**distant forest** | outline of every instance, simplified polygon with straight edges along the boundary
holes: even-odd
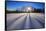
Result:
[[[13,11],[5,10],[6,13],[45,13],[45,9],[34,9],[34,11],[30,12],[31,11],[25,12],[27,11],[18,11],[20,10]]]

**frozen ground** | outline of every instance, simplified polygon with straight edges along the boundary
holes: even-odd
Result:
[[[44,28],[45,19],[45,15],[41,13],[13,13],[11,14],[7,14],[7,29],[10,30],[16,30],[29,29],[35,29]]]

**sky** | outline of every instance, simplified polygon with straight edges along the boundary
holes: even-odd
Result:
[[[43,9],[45,5],[43,4],[45,3],[33,2],[22,2],[12,1],[8,1],[7,0],[6,5],[7,10],[8,10],[12,11],[18,9],[16,8],[20,8],[24,6],[32,6],[34,8],[39,9]]]

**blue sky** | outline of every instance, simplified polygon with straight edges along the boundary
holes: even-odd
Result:
[[[20,8],[24,6],[31,6],[38,9],[43,9],[44,7],[44,3],[39,3],[27,2],[17,2],[13,1],[12,3],[12,1],[8,1],[6,4],[7,8],[7,10],[11,10],[12,11],[18,9],[16,8]]]

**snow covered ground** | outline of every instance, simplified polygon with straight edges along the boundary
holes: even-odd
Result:
[[[45,15],[42,13],[10,13],[12,14],[7,14],[7,29],[10,30],[16,30],[29,29],[35,29],[44,28],[45,20]]]

